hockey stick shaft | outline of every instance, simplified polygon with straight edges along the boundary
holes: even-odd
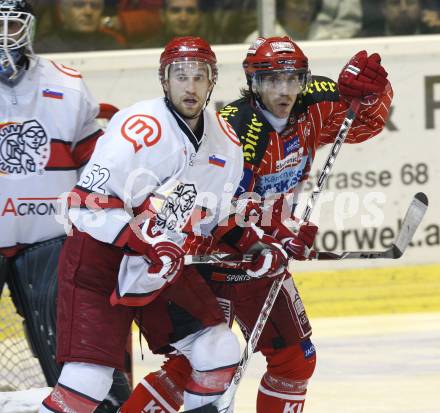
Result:
[[[428,199],[425,193],[420,192],[415,195],[408,208],[402,222],[401,229],[393,243],[389,249],[381,251],[343,251],[338,253],[325,251],[311,251],[310,259],[317,260],[331,260],[354,259],[396,259],[402,256],[413,237],[426,212],[428,205]],[[239,255],[218,253],[220,254],[216,254],[197,256],[185,256],[186,263],[197,264],[203,263],[208,264],[223,263],[227,262],[232,266],[244,262],[252,261],[255,257],[251,254]]]
[[[198,408],[187,411],[184,413],[226,413],[233,402],[234,397],[239,384],[249,363],[251,357],[256,347],[269,315],[284,281],[284,276],[275,279],[268,294],[256,323],[255,324],[232,380],[228,388],[220,398],[209,404]],[[347,135],[360,107],[360,101],[357,99],[353,99],[334,142],[324,167],[319,177],[318,182],[312,191],[301,219],[301,224],[309,220],[321,192],[324,187],[342,144],[345,140]]]
[[[323,168],[308,200],[300,221],[299,226],[303,223],[309,221],[313,210],[326,183],[331,170],[341,147],[344,142],[360,108],[360,103],[359,99],[353,99],[345,118],[341,126],[327,158]]]

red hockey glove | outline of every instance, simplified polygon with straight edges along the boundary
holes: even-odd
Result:
[[[272,248],[263,248],[259,253],[256,259],[249,263],[245,263],[240,267],[244,269],[249,276],[257,278],[266,277],[272,277],[280,274],[284,271],[288,264],[288,258],[286,252],[282,248],[280,244],[276,243],[277,244],[272,244]],[[279,245],[276,249],[274,249],[274,245]]]
[[[185,252],[176,244],[170,241],[161,241],[153,245],[150,245],[144,257],[149,264],[148,270],[148,274],[155,275],[166,279],[170,283],[174,282],[183,271],[184,265],[184,258]]]
[[[381,64],[381,58],[379,54],[375,53],[368,56],[366,51],[362,50],[355,55],[344,67],[339,75],[338,86],[340,94],[348,100],[357,97],[363,98],[370,95],[381,94],[384,90],[387,83],[387,78],[388,74]]]
[[[309,256],[309,250],[313,245],[318,229],[318,227],[312,223],[308,222],[300,227],[298,234],[293,237],[285,238],[281,240],[283,247],[290,257],[296,260],[306,260]]]
[[[278,241],[273,237],[263,233],[263,231],[253,226],[245,228],[242,236],[237,244],[237,248],[244,253],[252,252],[257,253],[257,257],[252,262],[243,264],[240,268],[244,269],[249,276],[258,278],[263,277],[270,277],[275,276],[283,272],[288,264],[288,256]]]

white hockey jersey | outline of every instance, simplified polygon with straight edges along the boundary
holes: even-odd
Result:
[[[198,150],[195,136],[183,120],[167,106],[164,97],[138,103],[116,114],[110,123],[103,138],[98,141],[94,154],[83,172],[70,200],[71,206],[69,216],[76,227],[98,240],[122,247],[127,247],[127,240],[140,223],[135,221],[137,215],[153,206],[157,211],[157,222],[168,238],[181,245],[186,236],[180,230],[191,228],[192,232],[202,235],[208,235],[221,219],[230,214],[232,197],[240,181],[243,169],[242,149],[238,139],[229,124],[218,115],[208,110],[203,111],[203,133]],[[151,300],[151,291],[159,291],[167,282],[155,276],[148,280],[147,273],[148,263],[140,256],[125,256],[121,264],[119,277],[118,298],[125,295],[133,298],[134,305],[142,305]],[[142,256],[142,245],[137,252]]]
[[[60,208],[59,198],[62,193],[69,192],[78,180],[78,169],[88,161],[97,139],[103,133],[95,120],[99,110],[98,105],[92,97],[84,83],[79,72],[39,57],[31,59],[29,68],[16,86],[10,87],[0,82],[0,254],[11,255],[24,244],[32,244],[62,235],[65,231],[61,220],[56,215]]]

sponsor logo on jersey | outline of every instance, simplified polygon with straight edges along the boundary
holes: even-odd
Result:
[[[298,150],[300,146],[300,141],[299,136],[296,136],[291,139],[283,144],[284,148],[284,153],[287,155],[292,153],[293,152]]]
[[[251,162],[255,158],[256,154],[256,149],[260,136],[259,134],[262,130],[263,123],[258,121],[256,113],[252,115],[251,123],[247,124],[247,128],[246,135],[241,137],[240,139],[243,145],[243,154],[246,161]]]
[[[304,170],[307,163],[307,157],[303,156],[299,165],[294,168],[288,168],[283,170],[283,171],[260,177],[256,183],[255,188],[255,192],[264,197],[270,194],[283,193],[290,191],[295,188],[300,181],[304,174]]]
[[[305,339],[307,340],[301,341],[300,345],[302,350],[303,350],[304,356],[306,359],[312,357],[314,354],[315,356],[316,351],[314,346],[310,339]]]
[[[156,404],[155,400],[150,400],[148,404],[144,406],[143,410],[142,408],[142,413],[166,413],[165,411],[160,405]]]
[[[303,93],[304,97],[308,94],[319,93],[324,93],[328,92],[335,93],[336,91],[336,83],[332,81],[328,80],[323,80],[313,79],[310,83],[308,83],[307,88]]]
[[[161,139],[161,126],[158,120],[154,116],[140,114],[136,114],[127,119],[122,126],[121,131],[123,138],[130,142],[133,146],[135,152],[138,152],[143,146],[150,147],[156,144]]]
[[[211,164],[220,167],[224,167],[227,161],[220,156],[218,155],[212,155],[210,156],[209,157],[209,164]]]
[[[42,93],[43,97],[51,98],[60,100],[63,99],[64,95],[62,92],[59,92],[48,89],[44,89]]]
[[[276,171],[281,171],[289,167],[291,167],[295,166],[301,161],[303,153],[304,148],[300,148],[297,152],[292,153],[283,159],[276,162]]]
[[[302,401],[298,402],[286,402],[283,411],[283,413],[302,413],[303,411],[304,402]]]
[[[8,197],[2,205],[0,205],[0,216],[46,216],[59,214],[61,205],[58,201],[59,197],[25,197],[15,198]]]
[[[0,173],[9,177],[17,179],[26,177],[32,174],[42,174],[50,156],[50,141],[42,125],[37,120],[31,120],[23,123],[8,123],[0,126]]]
[[[211,276],[211,280],[219,282],[239,283],[251,280],[252,277],[246,274],[240,273],[232,274],[234,273],[222,273],[216,272],[214,271]]]

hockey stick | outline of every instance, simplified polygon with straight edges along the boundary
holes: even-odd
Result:
[[[398,259],[403,255],[423,218],[428,206],[428,199],[425,193],[419,192],[414,197],[410,204],[403,220],[401,230],[397,235],[390,248],[382,251],[345,251],[338,253],[311,250],[310,259],[315,260],[330,260],[353,259]],[[255,257],[251,254],[238,255],[232,254],[219,253],[219,254],[192,256],[185,256],[185,264],[214,264],[222,262],[230,262],[231,264],[252,261]]]
[[[216,400],[206,405],[193,409],[185,411],[184,413],[226,413],[233,402],[238,386],[243,376],[263,330],[282,285],[284,280],[284,276],[276,278],[272,285],[255,324],[230,384],[226,391]],[[351,104],[343,121],[332,147],[323,169],[309,199],[301,218],[301,223],[308,221],[325,184],[340,148],[346,137],[360,107],[360,100],[354,99]]]

